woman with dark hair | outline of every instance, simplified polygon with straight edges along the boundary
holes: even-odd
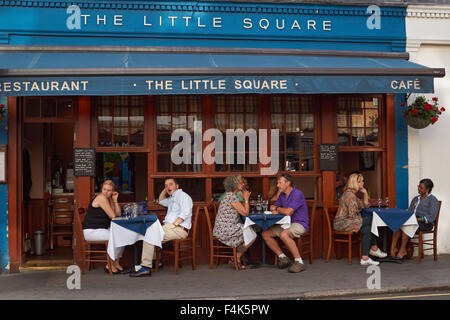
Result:
[[[423,179],[419,181],[418,190],[419,195],[413,198],[408,210],[415,213],[419,226],[418,231],[429,231],[433,229],[435,220],[439,210],[439,202],[435,196],[431,194],[434,185],[431,179]],[[395,258],[402,259],[406,256],[407,252],[406,247],[409,240],[408,235],[399,230],[393,234],[390,252],[390,255]],[[400,249],[397,249],[397,243],[401,236],[402,239]]]

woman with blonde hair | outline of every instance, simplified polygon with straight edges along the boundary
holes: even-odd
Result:
[[[86,241],[105,241],[109,240],[109,231],[111,219],[121,215],[121,209],[118,203],[118,198],[119,194],[116,186],[112,180],[106,180],[102,185],[101,192],[89,204],[85,218],[83,222],[83,232]],[[125,273],[126,272],[119,262],[119,258],[121,257],[124,248],[120,248],[117,259],[113,261],[111,265],[113,274]],[[109,272],[107,265],[105,268],[105,272]]]
[[[384,258],[388,255],[381,251],[377,245],[377,238],[371,232],[372,216],[368,217],[361,217],[361,209],[369,207],[369,204],[367,191],[364,187],[364,178],[362,174],[358,173],[354,173],[349,177],[343,193],[339,201],[339,207],[335,218],[333,227],[336,231],[351,232],[361,232],[362,238],[362,258],[360,262],[361,265],[377,265],[380,263],[369,258],[369,254],[375,257]],[[358,192],[362,194],[362,199],[356,196]]]

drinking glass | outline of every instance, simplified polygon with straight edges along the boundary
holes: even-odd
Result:
[[[378,198],[378,207],[380,210],[382,203],[382,199],[380,198]]]
[[[389,208],[389,197],[386,197],[385,200],[386,208]]]

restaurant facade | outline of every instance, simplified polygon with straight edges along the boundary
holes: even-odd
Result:
[[[146,201],[150,210],[163,211],[157,200],[167,176],[176,177],[182,189],[192,197],[195,205],[216,202],[223,192],[223,179],[232,174],[240,174],[247,178],[252,196],[267,199],[273,195],[278,173],[290,173],[307,199],[318,201],[314,240],[314,258],[322,258],[327,235],[320,207],[335,202],[341,191],[335,187],[338,180],[354,171],[362,171],[372,201],[389,198],[389,206],[403,208],[408,207],[408,132],[400,107],[409,93],[433,93],[434,77],[444,77],[445,69],[427,67],[410,62],[406,52],[405,7],[282,3],[159,1],[56,1],[0,1],[0,102],[7,111],[0,127],[1,146],[5,151],[4,178],[0,195],[0,243],[2,270],[18,272],[36,252],[33,234],[38,230],[44,230],[47,250],[74,245],[69,237],[57,236],[52,244],[48,222],[51,206],[58,198],[70,199],[77,208],[86,207],[104,179],[112,179],[120,188],[120,203]],[[201,217],[198,235],[198,262],[209,262],[206,221]],[[231,144],[239,133],[244,133],[243,144]]]

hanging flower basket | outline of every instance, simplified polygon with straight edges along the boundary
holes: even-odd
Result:
[[[431,121],[427,120],[423,118],[420,118],[416,116],[413,116],[410,114],[404,116],[407,124],[409,126],[416,129],[422,129],[426,127],[431,124]]]
[[[411,127],[417,129],[423,129],[429,125],[437,122],[439,117],[445,110],[443,107],[439,108],[438,105],[438,98],[436,97],[432,98],[432,104],[429,103],[424,96],[418,96],[413,104],[409,105],[403,113],[405,119],[407,124]],[[401,104],[401,106],[405,106],[405,104]]]

